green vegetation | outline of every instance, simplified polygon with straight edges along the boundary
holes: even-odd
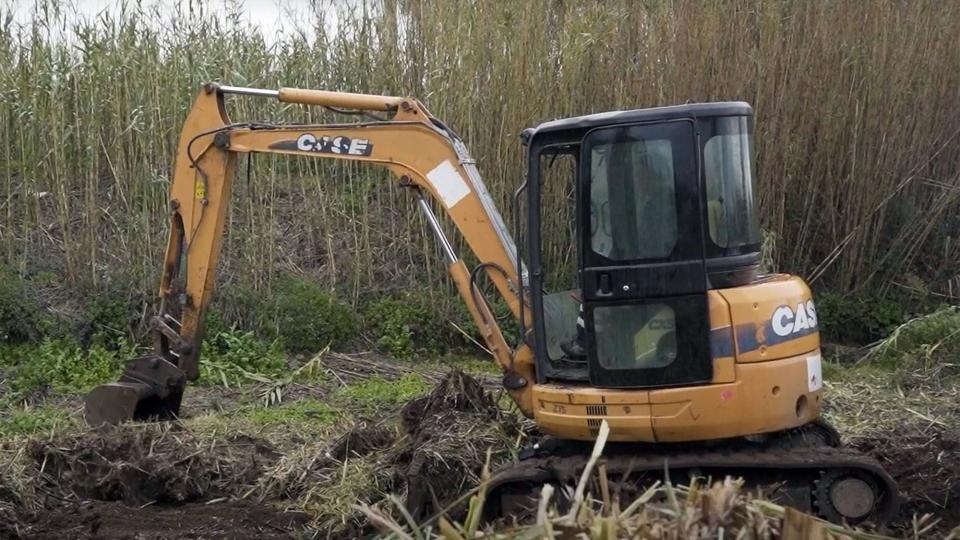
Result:
[[[272,407],[265,407],[253,405],[241,409],[236,413],[236,417],[257,427],[273,429],[282,428],[294,429],[299,431],[319,429],[330,425],[343,414],[328,404],[312,398],[305,398],[290,403]]]
[[[122,342],[133,338],[133,330],[139,321],[139,316],[132,308],[133,306],[122,297],[118,298],[110,295],[99,295],[95,298],[84,299],[85,303],[83,342],[110,348],[115,348]]]
[[[352,406],[365,410],[374,410],[389,407],[394,407],[426,392],[430,386],[419,374],[409,373],[396,380],[388,380],[378,377],[373,377],[364,381],[346,386],[338,390],[335,396]]]
[[[493,375],[498,376],[502,374],[502,370],[492,357],[484,355],[480,356],[474,355],[461,355],[449,354],[431,361],[428,365],[435,366],[440,370],[453,368],[462,370],[473,376]]]
[[[957,360],[960,356],[960,310],[956,307],[948,307],[911,320],[899,326],[882,341],[872,347],[861,362],[902,372],[907,372],[919,369],[928,374],[933,370],[939,370],[938,377],[960,375],[960,365]]]
[[[867,296],[845,296],[829,292],[816,294],[817,315],[823,339],[829,342],[856,345],[863,345],[885,337],[906,319],[907,311],[901,302],[887,297]]]
[[[513,345],[518,343],[519,339],[519,328],[517,322],[505,301],[503,301],[499,296],[491,295],[487,297],[494,315],[497,320],[504,337],[507,343]],[[467,309],[463,302],[459,302],[457,306],[457,310],[463,323],[462,328],[466,331],[479,343],[483,343],[482,337]]]
[[[75,417],[61,408],[50,406],[42,406],[40,407],[28,407],[21,409],[14,409],[4,416],[0,416],[0,439],[6,440],[21,436],[49,434],[66,430],[78,425]]]
[[[3,400],[14,401],[28,397],[31,393],[47,389],[58,394],[67,394],[84,392],[101,383],[114,380],[122,370],[123,362],[135,356],[138,347],[125,342],[115,349],[108,349],[98,344],[86,349],[76,342],[66,339],[47,339],[36,345],[28,344],[0,347],[0,365],[6,373],[9,391],[3,396]]]
[[[209,384],[238,385],[256,378],[279,378],[289,375],[289,367],[285,354],[277,341],[267,342],[260,339],[251,332],[243,332],[236,330],[222,330],[204,340],[200,366],[201,372],[201,382]]]
[[[295,352],[315,353],[328,346],[341,347],[354,339],[358,328],[356,318],[351,308],[339,302],[316,283],[302,279],[287,277],[277,287],[276,302],[277,320],[276,325],[277,331],[288,349]]]
[[[416,291],[381,298],[368,305],[364,311],[365,331],[388,353],[398,358],[408,359],[414,356],[436,356],[464,346],[464,336],[454,328],[447,313],[430,295],[428,291]]]

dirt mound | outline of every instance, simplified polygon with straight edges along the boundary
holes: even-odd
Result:
[[[926,435],[892,433],[888,436],[865,438],[853,442],[857,448],[877,458],[885,468],[898,483],[903,500],[899,520],[908,523],[914,514],[919,515],[931,513],[941,520],[941,526],[947,530],[960,524],[960,438],[939,429]]]
[[[395,432],[380,425],[370,425],[365,422],[361,422],[336,440],[331,446],[328,452],[330,459],[340,462],[350,457],[360,457],[365,456],[375,451],[382,450],[396,442],[397,436]]]
[[[521,427],[517,416],[504,413],[479,381],[455,370],[439,380],[429,394],[412,401],[391,417],[361,421],[338,437],[312,442],[282,456],[266,441],[219,430],[194,431],[178,423],[129,425],[101,432],[89,432],[31,441],[18,453],[16,482],[0,479],[0,537],[181,538],[270,537],[270,530],[292,531],[285,523],[293,519],[270,506],[281,503],[307,511],[312,518],[309,526],[333,537],[354,537],[372,532],[364,515],[351,505],[361,502],[398,515],[397,503],[405,503],[419,519],[447,507],[476,485],[489,451],[492,468],[505,461]],[[304,522],[292,528],[305,531]],[[249,495],[260,496],[255,505]]]
[[[398,457],[398,462],[403,464],[398,471],[406,487],[406,503],[416,519],[443,508],[434,508],[434,501],[451,502],[477,483],[489,449],[496,464],[509,446],[506,433],[515,433],[519,425],[504,417],[492,398],[476,380],[458,370],[453,370],[436,385],[430,393],[407,404],[401,412],[409,438],[408,443]]]
[[[499,416],[499,411],[491,397],[477,380],[459,370],[454,370],[436,384],[429,394],[411,401],[404,406],[401,412],[407,431],[413,435],[423,434],[440,425],[449,423],[436,421],[449,416],[451,412],[470,413],[485,415],[495,418]]]
[[[48,441],[32,442],[27,450],[40,471],[40,479],[46,486],[45,492],[56,498],[70,500],[78,498],[106,501],[122,501],[129,505],[143,505],[149,503],[182,503],[207,498],[238,493],[255,482],[267,464],[279,457],[265,441],[243,436],[229,436],[202,441],[190,432],[165,425],[127,426],[103,433],[92,432]]]
[[[286,456],[261,482],[261,495],[264,499],[287,498],[299,500],[308,511],[316,516],[319,527],[338,537],[358,536],[371,531],[361,512],[344,510],[345,501],[355,501],[377,506],[387,512],[396,512],[395,504],[389,500],[390,494],[396,495],[417,518],[444,508],[476,485],[488,452],[493,466],[509,458],[508,450],[519,431],[519,422],[511,415],[504,415],[493,398],[476,380],[460,371],[452,371],[435,385],[430,393],[407,404],[401,411],[403,430],[389,429],[379,424],[360,423],[335,441],[305,449],[299,454]]]
[[[290,538],[307,523],[308,517],[301,513],[282,512],[270,505],[239,501],[210,504],[194,503],[176,506],[148,506],[136,510],[136,519],[131,519],[131,509],[120,503],[94,502],[67,506],[32,516],[5,531],[0,527],[0,537],[60,540],[64,538],[89,539],[160,540],[188,538],[217,539],[251,538],[270,539]]]

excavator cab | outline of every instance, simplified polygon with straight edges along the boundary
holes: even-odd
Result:
[[[744,102],[698,104],[599,114],[548,122],[524,133],[529,154],[527,191],[529,258],[534,324],[536,362],[539,382],[579,382],[606,388],[633,388],[685,386],[709,383],[714,377],[713,356],[727,356],[732,345],[728,332],[711,333],[708,290],[744,285],[756,280],[760,259],[760,232],[756,213],[752,108]],[[576,290],[551,292],[547,277],[558,275],[556,257],[545,256],[543,229],[543,196],[556,188],[546,184],[558,159],[572,163],[574,234],[576,270]],[[563,343],[576,339],[583,355],[572,355]]]

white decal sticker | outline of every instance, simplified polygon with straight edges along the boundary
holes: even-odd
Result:
[[[427,178],[437,191],[441,198],[447,208],[451,208],[467,195],[471,192],[469,188],[459,173],[449,160],[448,159],[426,174]]]
[[[823,384],[822,375],[821,355],[818,354],[814,356],[807,357],[807,375],[808,391],[813,392],[821,389]]]

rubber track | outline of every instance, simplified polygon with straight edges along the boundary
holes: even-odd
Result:
[[[739,471],[771,471],[776,470],[809,471],[809,485],[812,489],[822,472],[829,469],[854,469],[867,472],[876,478],[881,487],[879,508],[870,519],[882,523],[892,520],[899,508],[899,500],[896,483],[875,459],[852,449],[823,446],[801,446],[790,448],[744,448],[712,450],[683,449],[669,452],[644,451],[636,454],[620,453],[602,458],[609,474],[652,472],[662,473],[666,469],[723,469]],[[493,478],[488,488],[492,494],[494,490],[513,484],[541,483],[550,481],[575,482],[586,463],[586,456],[577,455],[565,457],[549,456],[521,461],[502,471]]]

